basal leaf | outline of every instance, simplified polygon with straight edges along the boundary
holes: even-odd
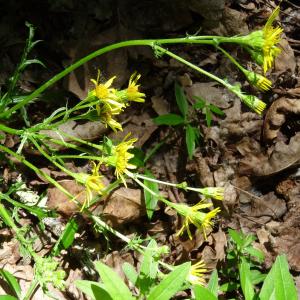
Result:
[[[96,282],[85,280],[76,280],[75,282],[75,286],[92,299],[95,300],[113,300],[113,299],[103,287],[103,284]]]
[[[128,288],[119,276],[109,267],[102,263],[98,261],[99,262],[95,262],[95,265],[96,269],[100,275],[102,281],[103,281],[105,289],[111,297],[114,300],[132,300],[134,299],[129,289]]]
[[[153,288],[147,299],[150,300],[168,300],[182,288],[182,286],[186,279],[189,272],[191,266],[190,261],[179,266],[173,271],[166,276],[160,283],[160,284]]]
[[[218,299],[209,289],[199,285],[195,285],[193,288],[195,294],[196,300],[218,300]]]
[[[0,269],[0,277],[5,280],[11,289],[15,294],[19,299],[21,296],[21,289],[17,280],[11,273],[3,269]]]

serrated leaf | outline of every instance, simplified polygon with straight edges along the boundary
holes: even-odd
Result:
[[[100,276],[102,281],[103,281],[105,289],[111,297],[114,300],[132,300],[134,299],[131,294],[130,290],[128,288],[119,276],[109,267],[102,263],[98,261],[99,262],[95,262],[95,265],[96,269]]]
[[[245,297],[245,300],[253,300],[255,293],[252,284],[251,280],[250,267],[248,263],[244,261],[242,261],[242,262],[239,266],[239,268],[240,280],[243,293]]]
[[[194,152],[195,148],[196,138],[195,132],[193,127],[189,125],[187,125],[186,130],[186,144],[188,152],[189,159],[192,159]]]
[[[158,197],[155,196],[148,191],[149,190],[144,189],[144,194],[146,210],[148,218],[151,219],[154,211],[156,207],[158,201]],[[145,180],[144,181],[145,186],[149,188],[149,189],[157,194],[159,194],[159,188],[157,183],[151,181]],[[155,178],[152,173],[148,170],[145,170],[145,174],[146,176],[151,178]]]
[[[210,105],[208,106],[210,110],[211,111],[216,114],[222,116],[226,114],[221,110],[221,109],[216,106],[212,104],[208,104]]]
[[[157,117],[153,119],[153,122],[157,125],[166,125],[173,126],[177,125],[184,124],[184,120],[182,116],[175,114],[166,114]]]
[[[186,279],[188,275],[191,266],[190,262],[188,262],[176,267],[176,269],[170,273],[152,290],[148,296],[147,300],[168,300],[182,288],[182,286]]]
[[[175,83],[175,95],[177,104],[179,109],[181,113],[184,118],[185,119],[186,119],[188,111],[188,103],[182,87],[176,82]]]
[[[209,289],[199,285],[195,285],[193,288],[195,294],[196,300],[218,300],[218,299]]]
[[[126,262],[122,265],[122,269],[125,275],[130,282],[134,285],[136,284],[138,277],[138,275],[136,271],[132,265]]]
[[[285,255],[281,255],[276,258],[275,262],[272,267],[265,280],[258,298],[261,300],[277,299],[276,300],[298,300],[297,294],[297,290],[294,283],[293,279],[289,271],[289,266]]]
[[[103,287],[103,284],[101,284],[96,282],[85,280],[76,280],[75,282],[75,286],[88,296],[92,298],[94,300],[113,300],[113,299]]]
[[[7,283],[11,289],[19,299],[21,296],[21,289],[17,280],[11,273],[3,269],[0,269],[0,277],[2,277]]]
[[[207,285],[208,290],[210,290],[214,296],[217,296],[218,294],[219,285],[218,284],[218,274],[217,270],[214,270],[211,275],[209,282],[208,283],[208,287]]]

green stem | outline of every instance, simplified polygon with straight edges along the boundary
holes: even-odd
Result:
[[[157,44],[176,44],[180,43],[193,44],[202,44],[213,45],[216,43],[212,40],[200,39],[198,36],[198,39],[187,37],[189,38],[162,39],[152,40],[137,40],[125,41],[104,47],[84,57],[68,67],[56,75],[41,86],[32,93],[26,97],[21,101],[9,109],[1,113],[0,114],[0,119],[8,117],[14,112],[24,106],[37,97],[44,91],[58,81],[85,63],[96,57],[113,50],[125,47],[134,46],[148,46],[153,47]]]
[[[240,63],[226,51],[222,48],[218,46],[215,47],[222,52],[237,68],[243,72],[244,72],[244,69]]]
[[[201,68],[195,65],[179,56],[157,45],[153,46],[162,53],[167,55],[179,61],[193,69],[197,71],[218,82],[227,88],[230,89],[231,85],[230,85],[222,79]]]
[[[55,180],[47,174],[32,164],[28,161],[22,156],[21,155],[16,153],[8,148],[2,145],[0,145],[0,150],[1,150],[14,157],[20,162],[22,163],[31,169],[38,175],[42,176],[44,178],[50,183],[52,184],[60,190],[65,194],[72,199],[75,197],[71,194],[64,188]]]

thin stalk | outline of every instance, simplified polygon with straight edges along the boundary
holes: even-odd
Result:
[[[2,145],[0,145],[0,150],[1,150],[14,157],[20,162],[22,163],[31,169],[38,175],[42,176],[44,178],[50,183],[52,184],[60,190],[65,194],[72,199],[73,197],[73,195],[71,194],[64,188],[55,180],[47,174],[38,168],[28,161],[22,156],[18,154],[6,147]]]
[[[215,45],[215,41],[211,40],[207,40],[198,38],[199,39],[189,38],[162,39],[152,40],[137,40],[125,41],[121,42],[101,48],[79,60],[62,71],[49,80],[21,101],[9,109],[1,113],[0,114],[0,119],[8,117],[14,112],[24,106],[37,97],[44,91],[48,88],[71,72],[90,60],[96,57],[116,49],[132,46],[148,46],[153,47],[157,44],[177,44],[179,43],[194,44],[192,43],[199,44]]]
[[[231,85],[230,85],[222,79],[201,68],[195,65],[179,56],[157,45],[153,46],[163,54],[165,54],[177,60],[195,70],[218,82],[227,88],[230,89]]]

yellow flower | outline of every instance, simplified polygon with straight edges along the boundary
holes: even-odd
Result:
[[[118,102],[118,98],[116,94],[116,90],[114,88],[110,88],[116,76],[114,76],[104,83],[100,83],[99,81],[100,75],[100,70],[98,73],[97,80],[91,78],[91,82],[95,85],[95,89],[92,91],[92,95],[96,96],[100,101],[100,103],[102,103],[106,104],[110,106],[111,110],[119,110],[124,107],[123,103]]]
[[[267,78],[262,75],[258,74],[254,72],[244,69],[242,70],[245,75],[250,83],[255,86],[259,89],[263,91],[266,91],[270,89],[272,84],[272,82]]]
[[[138,140],[135,138],[128,140],[126,139],[129,137],[130,133],[123,139],[123,141],[112,149],[112,156],[108,159],[108,163],[113,165],[115,168],[115,174],[119,180],[119,178],[120,178],[126,187],[126,182],[124,176],[124,172],[126,175],[127,169],[134,169],[137,167],[134,165],[129,163],[129,160],[133,158],[135,155],[127,151],[134,148],[133,144]]]
[[[210,203],[205,203],[201,200],[199,203],[191,207],[190,207],[185,204],[178,204],[172,203],[171,207],[172,207],[181,215],[185,217],[183,224],[177,235],[182,235],[185,230],[186,230],[190,239],[192,239],[192,235],[190,229],[190,224],[192,224],[200,230],[203,234],[205,239],[207,240],[206,231],[212,228],[213,222],[210,220],[214,217],[220,212],[220,208],[217,208],[207,213],[202,212],[199,210],[211,207],[214,204]]]
[[[269,18],[263,29],[264,39],[264,44],[262,49],[264,58],[263,66],[264,74],[272,66],[274,58],[281,52],[280,48],[276,47],[275,45],[280,42],[280,38],[283,31],[283,30],[280,26],[274,27],[272,25],[274,21],[279,14],[280,10],[280,8],[278,5]]]
[[[93,167],[92,170],[92,174],[87,174],[83,173],[75,174],[74,178],[79,182],[84,185],[85,185],[85,199],[81,209],[81,212],[85,207],[89,207],[90,203],[94,196],[95,191],[98,195],[102,195],[105,188],[105,186],[102,180],[103,176],[99,173],[100,164],[99,162],[96,166],[95,162],[91,162]],[[74,200],[79,197],[82,193],[83,192],[81,192],[72,199],[73,200]]]
[[[239,43],[245,46],[253,58],[258,64],[263,65],[263,69],[264,73],[270,68],[272,67],[273,62],[276,57],[282,50],[276,46],[280,41],[283,30],[280,26],[273,27],[273,23],[280,11],[280,7],[278,5],[267,21],[263,29],[255,31],[246,36],[240,37],[234,37],[235,42]]]
[[[203,285],[205,282],[203,276],[207,271],[206,267],[205,269],[205,263],[202,261],[204,260],[201,260],[195,264],[191,266],[188,276],[187,281],[188,281],[193,285]]]
[[[119,130],[122,131],[122,125],[114,119],[113,120],[113,115],[115,115],[119,114],[119,111],[115,110],[115,113],[108,104],[103,104],[100,108],[100,106],[97,107],[98,115],[100,116],[100,120],[106,127],[108,126],[115,132]]]
[[[126,96],[127,100],[132,101],[139,102],[143,102],[145,101],[144,96],[145,98],[145,94],[140,92],[139,89],[140,84],[139,86],[137,83],[141,76],[141,75],[135,72],[135,73],[132,74],[129,81],[128,87],[126,90]]]

